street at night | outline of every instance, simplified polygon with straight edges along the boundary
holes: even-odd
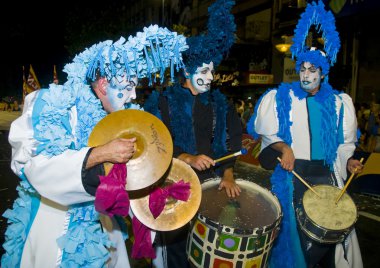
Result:
[[[358,219],[355,226],[358,237],[365,268],[377,268],[380,261],[380,257],[378,253],[380,249],[380,196],[376,195],[356,192],[351,195],[357,206],[359,212]],[[19,179],[10,169],[11,152],[11,148],[8,142],[8,135],[9,131],[7,129],[10,123],[10,119],[14,119],[19,114],[7,114],[0,112],[0,179],[0,213],[3,214],[5,210],[11,208],[16,196],[16,189]],[[264,188],[270,189],[270,184],[269,179],[271,172],[263,169],[254,165],[238,161],[235,167],[236,177],[253,182]],[[6,219],[0,216],[0,245],[4,240],[4,234],[6,226]],[[143,260],[137,261],[132,259],[131,262],[136,267],[142,268],[149,267],[149,262]],[[126,242],[129,249],[131,249],[131,242]],[[3,248],[0,248],[0,255],[4,254]],[[372,178],[379,180],[380,175]],[[1,117],[3,114],[3,120]]]

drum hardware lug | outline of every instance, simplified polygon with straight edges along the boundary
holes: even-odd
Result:
[[[258,240],[257,239],[254,243],[254,244],[253,248],[252,253],[255,253],[258,249],[259,244],[260,246],[260,241]]]
[[[280,229],[279,225],[276,229],[276,234],[274,239],[278,237],[281,227]]]
[[[220,243],[220,235],[222,231],[223,227],[221,224],[218,224],[217,234],[216,245],[216,249],[219,249]]]
[[[326,237],[328,231],[326,230],[324,230],[323,233],[323,238]]]

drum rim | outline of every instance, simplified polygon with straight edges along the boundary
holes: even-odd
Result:
[[[219,233],[228,234],[233,234],[234,236],[259,235],[266,234],[273,231],[277,227],[279,226],[283,216],[281,205],[277,196],[273,192],[268,189],[257,184],[251,181],[239,178],[235,179],[236,182],[247,182],[259,187],[261,189],[265,191],[268,195],[274,199],[278,212],[275,220],[270,224],[259,227],[253,228],[244,229],[236,227],[232,227],[227,225],[221,224],[219,222],[212,219],[204,215],[200,212],[197,213],[197,219],[208,226],[208,227],[212,229],[217,230],[219,228],[211,226],[206,223],[206,220],[211,222],[217,226],[222,227],[222,231]],[[220,183],[221,178],[217,177],[215,178],[211,178],[204,180],[201,184],[201,188],[206,182],[219,181]],[[232,231],[226,231],[226,229],[230,229]]]
[[[318,236],[313,232],[312,231],[307,229],[305,225],[306,224],[302,224],[301,221],[299,214],[299,209],[297,209],[297,220],[299,225],[301,229],[307,236],[315,241],[320,243],[323,244],[334,244],[342,242],[347,234],[352,230],[351,227],[349,229],[345,229],[341,231],[337,231],[335,232],[339,232],[342,234],[336,239],[323,239]],[[319,230],[325,231],[325,229],[328,233],[329,230],[326,230],[326,228],[324,228],[315,223],[310,220],[310,221],[313,225],[314,226],[319,228]],[[305,213],[306,217],[308,216]],[[336,230],[332,230],[330,231],[335,231]],[[307,218],[308,220],[310,219],[308,218]]]

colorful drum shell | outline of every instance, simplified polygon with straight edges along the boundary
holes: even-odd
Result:
[[[241,188],[248,184],[258,190],[271,197],[269,202],[273,202],[277,210],[277,218],[272,224],[258,228],[252,229],[243,229],[235,228],[221,224],[199,213],[192,227],[187,243],[187,253],[189,260],[194,267],[211,267],[215,268],[242,267],[267,267],[268,260],[273,243],[277,237],[282,216],[281,208],[277,198],[268,190],[252,182],[241,180],[236,180]]]

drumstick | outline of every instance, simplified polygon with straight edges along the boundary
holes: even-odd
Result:
[[[229,155],[219,158],[215,160],[214,159],[215,163],[216,163],[230,158],[241,155],[245,155],[247,153],[247,149],[244,148],[239,151]]]
[[[347,188],[354,176],[356,171],[357,171],[357,167],[356,167],[353,173],[352,173],[344,187],[337,198],[335,202],[336,205],[346,190]],[[362,163],[364,159],[365,158],[361,158],[360,161],[360,163]]]
[[[321,198],[319,194],[307,183],[304,179],[293,170],[290,172],[292,172],[294,176],[295,176],[307,187],[320,198]],[[278,156],[277,158],[280,163],[281,161],[281,160]]]

